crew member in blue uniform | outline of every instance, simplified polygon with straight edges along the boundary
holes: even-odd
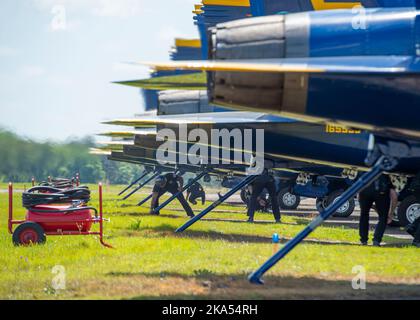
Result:
[[[151,207],[150,214],[158,215],[159,212],[155,213],[153,212],[155,208],[159,207],[159,198],[167,192],[171,193],[173,195],[177,193],[182,190],[183,184],[183,178],[175,173],[167,173],[169,174],[161,175],[156,181],[152,193]],[[189,217],[194,217],[193,211],[182,193],[181,193],[176,197],[180,203]]]
[[[376,226],[373,239],[373,246],[380,246],[387,225],[387,221],[391,203],[390,191],[393,187],[388,175],[382,175],[374,182],[362,191],[359,195],[359,201],[361,210],[360,217],[359,231],[360,239],[362,245],[367,245],[369,236],[369,215],[374,203],[380,220]]]
[[[257,177],[251,185],[252,189],[251,197],[250,198],[248,208],[248,222],[254,222],[254,214],[258,204],[258,199],[263,190],[266,189],[268,193],[271,200],[272,210],[276,222],[279,223],[281,222],[281,218],[277,196],[276,187],[276,183],[274,178],[267,169],[264,169],[264,173]]]
[[[186,199],[191,203],[195,205],[197,204],[197,203],[196,199],[201,198],[201,201],[203,205],[205,204],[206,196],[204,189],[200,183],[196,182],[187,190],[187,195]],[[193,179],[189,179],[189,183],[191,183]]]

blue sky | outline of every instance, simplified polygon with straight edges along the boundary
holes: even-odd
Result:
[[[12,130],[20,135],[39,140],[50,140],[61,141],[71,137],[93,134],[109,129],[98,122],[118,117],[129,117],[143,109],[142,102],[137,89],[111,84],[110,81],[139,79],[147,76],[147,69],[127,65],[120,63],[125,61],[150,60],[168,60],[168,52],[175,37],[197,37],[197,30],[193,24],[192,15],[194,0],[0,0],[0,127]]]

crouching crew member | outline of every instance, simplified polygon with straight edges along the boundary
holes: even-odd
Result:
[[[153,212],[155,208],[159,207],[159,199],[164,193],[168,192],[174,195],[182,190],[183,184],[183,178],[180,176],[173,173],[167,173],[169,174],[161,175],[156,181],[152,193],[151,208],[150,213],[158,215],[159,212],[155,213]],[[194,217],[193,211],[186,200],[183,194],[181,193],[176,197],[180,203],[189,217]]]
[[[196,199],[201,198],[201,201],[204,206],[206,199],[206,195],[204,190],[201,184],[197,182],[196,181],[187,191],[187,195],[186,199],[191,203],[195,205],[197,204],[197,203]],[[191,183],[193,179],[189,179],[189,183]]]
[[[393,187],[388,175],[382,175],[374,182],[362,191],[359,195],[359,201],[361,210],[359,230],[360,240],[362,245],[367,245],[368,241],[369,227],[369,217],[370,211],[374,203],[375,203],[376,208],[379,218],[378,224],[376,226],[373,239],[373,246],[380,246],[387,225],[387,221],[391,203],[391,199],[390,194]]]
[[[263,190],[266,189],[268,192],[271,199],[272,211],[276,222],[279,223],[281,222],[281,218],[277,196],[275,179],[268,171],[266,168],[263,173],[255,179],[253,183],[251,184],[252,190],[251,196],[249,201],[248,210],[248,222],[254,222],[254,214],[258,204],[258,199]]]

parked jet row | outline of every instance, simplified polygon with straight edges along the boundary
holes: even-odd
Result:
[[[292,172],[297,174],[296,180],[308,185],[311,176],[340,176],[340,179],[350,178],[348,190],[342,190],[333,201],[326,204],[318,217],[306,228],[249,277],[252,282],[260,283],[263,275],[323,222],[354,198],[356,194],[384,173],[392,175],[392,180],[399,190],[406,188],[408,180],[420,172],[420,132],[419,91],[420,5],[418,0],[312,1],[237,0],[203,0],[201,5],[195,6],[195,20],[200,32],[201,41],[179,41],[171,62],[142,62],[153,68],[153,81],[138,80],[121,83],[144,88],[147,110],[156,108],[155,112],[128,119],[116,119],[107,124],[133,126],[134,130],[109,132],[105,134],[115,140],[105,145],[112,160],[142,164],[153,169],[156,175],[161,170],[183,170],[198,173],[197,180],[203,172],[219,175],[236,175],[244,178],[218,201],[180,227],[177,231],[184,231],[233,194],[253,181],[256,175],[246,176],[247,167],[255,164],[256,146],[243,146],[233,150],[214,141],[189,141],[188,136],[194,129],[239,131],[243,136],[248,129],[255,137],[260,130],[264,130],[262,164],[279,173]],[[157,150],[167,143],[176,146],[167,152],[174,157],[166,165],[156,159]],[[189,160],[190,146],[202,146],[198,155],[199,163],[181,163],[180,158]],[[173,129],[174,137],[157,138],[161,129]],[[154,89],[181,89],[195,90],[157,93]],[[234,162],[235,151],[243,153],[243,158]],[[182,134],[180,125],[186,126],[186,136]],[[218,166],[211,166],[212,161],[222,161]],[[199,91],[205,84],[209,92]],[[190,50],[184,52],[180,48],[189,46]],[[205,80],[202,74],[202,70],[208,72]]]

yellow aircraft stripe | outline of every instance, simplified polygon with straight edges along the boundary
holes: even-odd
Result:
[[[325,0],[311,0],[314,10],[321,10],[342,9],[350,9],[356,6],[362,6],[361,2],[328,2]]]
[[[178,47],[190,47],[199,48],[201,47],[201,43],[200,39],[184,39],[179,38],[175,39],[175,45]]]
[[[203,5],[207,5],[226,6],[233,6],[250,7],[250,0],[202,0]]]
[[[196,4],[194,5],[194,9],[193,13],[198,14],[199,14],[203,13],[202,8],[203,5],[201,4]]]

